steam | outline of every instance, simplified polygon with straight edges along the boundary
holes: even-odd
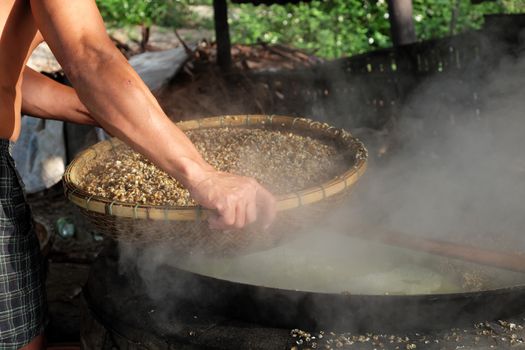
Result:
[[[362,141],[370,145],[372,158],[387,149],[382,162],[372,160],[371,165],[363,180],[359,183],[354,197],[347,208],[342,211],[341,221],[348,227],[362,228],[382,226],[413,235],[468,242],[474,245],[492,246],[497,243],[501,249],[525,249],[523,237],[525,225],[524,197],[525,193],[525,86],[522,81],[525,74],[525,58],[506,59],[485,78],[479,77],[467,82],[456,77],[452,74],[441,76],[421,85],[403,108],[401,120],[391,134],[379,144],[374,139]]]
[[[331,256],[336,254],[347,256],[365,249],[362,244],[354,251],[347,236],[370,233],[385,228],[421,237],[427,237],[510,251],[525,251],[525,139],[525,56],[505,58],[483,74],[466,68],[460,76],[455,73],[439,73],[419,85],[401,108],[400,118],[381,130],[354,127],[350,130],[363,141],[370,151],[369,169],[358,183],[348,203],[331,217],[328,226],[315,229],[310,240],[304,238],[293,254],[310,255],[313,251]],[[159,281],[156,275],[161,266],[177,266],[198,262],[201,257],[187,259],[173,252],[169,245],[159,244],[141,250],[121,245],[122,269],[134,263],[152,298],[162,300],[168,291],[173,292],[173,281]],[[336,106],[330,111],[318,105],[312,109],[312,117],[324,115],[323,120],[336,125],[346,124],[341,106]],[[241,260],[243,267],[263,265],[259,255],[252,259]],[[291,259],[292,249],[281,253]],[[383,257],[388,264],[397,260]],[[314,260],[322,262],[322,259],[305,259],[305,263]]]

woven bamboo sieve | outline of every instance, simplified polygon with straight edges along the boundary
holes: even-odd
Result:
[[[241,115],[239,116],[222,116],[179,122],[177,126],[183,130],[205,128],[242,127],[263,128],[305,134],[315,137],[334,140],[342,155],[341,160],[348,163],[347,171],[327,182],[296,192],[283,195],[277,197],[277,218],[269,230],[263,230],[255,225],[239,230],[230,230],[226,232],[218,232],[209,229],[206,220],[209,210],[196,206],[157,206],[128,203],[110,200],[89,194],[79,186],[80,180],[92,162],[103,155],[114,151],[122,142],[116,139],[101,142],[92,146],[77,156],[67,168],[64,177],[65,196],[79,208],[101,232],[117,240],[128,242],[145,243],[156,241],[170,241],[174,248],[186,252],[198,252],[217,255],[230,255],[271,248],[277,245],[286,237],[316,223],[348,196],[352,187],[366,169],[367,151],[361,142],[342,129],[335,128],[326,124],[306,119],[281,116],[253,115]]]

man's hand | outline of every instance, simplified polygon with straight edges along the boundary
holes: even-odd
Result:
[[[273,195],[252,178],[244,177],[222,172],[211,170],[205,175],[205,179],[193,186],[189,189],[192,196],[196,201],[204,207],[216,211],[208,220],[210,228],[219,230],[236,229],[240,229],[256,222],[266,229],[270,226],[276,215],[276,201]]]

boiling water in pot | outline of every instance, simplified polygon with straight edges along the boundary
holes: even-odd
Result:
[[[390,294],[403,295],[446,293],[456,293],[502,287],[525,281],[523,274],[499,271],[428,254],[343,235],[327,234],[318,233],[270,250],[232,258],[193,257],[178,263],[178,267],[195,273],[236,282],[276,288],[317,292],[380,295]]]

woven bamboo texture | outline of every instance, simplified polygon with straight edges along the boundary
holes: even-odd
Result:
[[[173,248],[188,253],[195,252],[219,255],[231,255],[270,248],[277,245],[286,237],[290,237],[315,224],[341,203],[350,193],[352,188],[366,169],[367,152],[363,144],[349,133],[326,124],[306,119],[281,116],[251,115],[241,116],[221,116],[181,122],[177,124],[182,130],[205,128],[238,127],[269,128],[273,130],[281,130],[334,140],[346,165],[345,172],[330,180],[317,186],[277,197],[277,218],[269,230],[263,230],[254,225],[241,230],[231,230],[226,232],[210,230],[206,221],[209,211],[198,206],[153,206],[113,201],[87,193],[79,186],[83,175],[94,161],[115,150],[122,142],[116,139],[101,142],[89,148],[77,156],[67,168],[64,177],[65,196],[80,209],[101,232],[115,239],[128,242],[145,243],[155,241],[169,241]]]

